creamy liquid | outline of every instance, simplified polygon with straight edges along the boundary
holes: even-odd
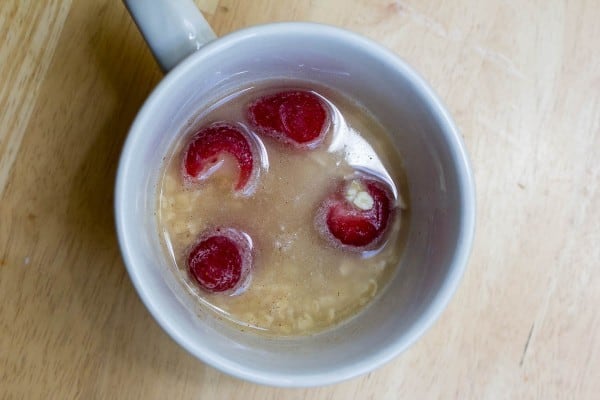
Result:
[[[314,333],[329,328],[354,315],[367,305],[385,286],[399,263],[408,226],[407,189],[401,161],[382,126],[366,111],[329,88],[298,82],[276,81],[234,93],[205,110],[186,129],[166,159],[159,187],[158,222],[160,233],[174,273],[202,311],[210,310],[239,327],[270,335],[301,335]],[[200,185],[193,188],[184,186],[181,174],[183,150],[197,129],[219,120],[248,124],[245,117],[247,105],[258,97],[289,88],[303,88],[314,91],[327,99],[332,111],[332,123],[326,140],[318,149],[309,151],[294,150],[267,137],[261,137],[265,152],[262,169],[253,194],[246,196],[235,195],[232,189],[237,179],[236,164],[226,156],[223,166]],[[321,202],[344,176],[349,176],[356,167],[373,172],[391,184],[395,191],[397,210],[390,223],[385,242],[381,249],[361,254],[353,253],[334,247],[323,239],[314,223],[316,211]],[[254,266],[249,284],[240,295],[209,294],[199,288],[187,272],[186,254],[204,230],[218,226],[233,227],[245,232],[252,238],[254,249]]]

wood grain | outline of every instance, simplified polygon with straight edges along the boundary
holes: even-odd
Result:
[[[415,346],[386,366],[366,376],[328,387],[309,389],[275,389],[238,381],[198,362],[172,342],[154,322],[137,297],[124,270],[115,238],[111,205],[116,164],[125,135],[137,109],[162,76],[121,2],[110,0],[7,0],[0,2],[0,252],[0,398],[251,399],[597,399],[600,392],[600,192],[600,64],[597,40],[600,35],[600,3],[594,0],[383,1],[379,0],[285,1],[197,1],[218,35],[259,23],[287,20],[306,20],[337,25],[371,37],[407,60],[429,81],[448,106],[462,132],[472,160],[478,192],[478,227],[471,261],[459,291],[442,318]]]

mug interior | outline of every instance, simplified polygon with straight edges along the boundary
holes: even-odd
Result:
[[[311,386],[332,383],[367,372],[389,360],[413,343],[438,316],[455,290],[466,263],[473,235],[474,213],[473,187],[465,153],[457,132],[444,109],[426,84],[407,66],[391,53],[364,38],[339,29],[314,24],[287,23],[261,26],[239,31],[212,42],[191,56],[166,76],[149,98],[133,124],[119,166],[116,195],[117,230],[125,262],[135,287],[149,310],[164,329],[181,345],[198,358],[230,374],[259,383],[282,386]],[[209,314],[199,316],[192,311],[169,270],[160,242],[156,221],[156,186],[162,160],[186,122],[202,108],[227,92],[260,80],[290,78],[314,81],[333,88],[360,103],[373,114],[392,136],[393,142],[403,159],[409,187],[410,225],[404,254],[397,274],[375,301],[350,321],[323,333],[306,337],[271,339],[242,332],[217,322]]]

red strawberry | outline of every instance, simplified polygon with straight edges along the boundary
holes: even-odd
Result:
[[[188,181],[197,181],[205,179],[213,172],[212,168],[221,161],[222,153],[228,153],[236,159],[239,169],[238,181],[235,186],[235,191],[242,191],[248,188],[258,173],[258,164],[254,158],[257,153],[249,136],[241,127],[225,122],[217,122],[201,129],[195,134],[184,152],[183,169],[184,179]]]
[[[350,250],[369,250],[380,244],[394,211],[392,191],[388,184],[372,176],[361,173],[350,179],[339,184],[335,191],[328,196],[322,204],[316,219],[317,228],[328,240],[334,244]]]
[[[250,104],[248,111],[248,118],[250,122],[259,132],[272,137],[281,142],[301,149],[314,149],[322,142],[329,127],[329,116],[327,108],[323,100],[312,92],[297,90],[290,90],[262,97]]]
[[[187,266],[192,277],[205,290],[211,292],[234,292],[244,284],[252,266],[251,244],[249,238],[240,231],[230,228],[218,228],[213,231],[203,235],[197,244],[192,247],[187,260]]]

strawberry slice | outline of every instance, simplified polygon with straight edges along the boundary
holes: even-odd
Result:
[[[300,149],[314,149],[323,141],[329,126],[329,113],[323,100],[313,92],[299,90],[290,90],[262,97],[251,103],[248,109],[248,120],[256,130],[281,142]]]
[[[329,195],[322,204],[317,214],[316,223],[317,228],[325,238],[333,244],[349,250],[357,250],[361,251],[373,249],[380,244],[394,212],[393,197],[392,191],[388,184],[370,175],[360,173],[351,178],[340,183],[334,192]]]
[[[222,155],[226,153],[234,157],[239,168],[238,180],[234,188],[238,191],[246,191],[255,180],[258,173],[258,163],[254,160],[257,153],[255,144],[241,127],[225,122],[217,122],[201,129],[195,134],[185,150],[183,158],[183,168],[184,180],[190,182],[204,180],[210,176],[223,160]]]
[[[222,292],[234,293],[245,283],[252,266],[251,244],[248,236],[233,228],[218,228],[213,231],[204,234],[197,243],[191,248],[187,260],[187,266],[191,275],[201,288],[211,293]]]

